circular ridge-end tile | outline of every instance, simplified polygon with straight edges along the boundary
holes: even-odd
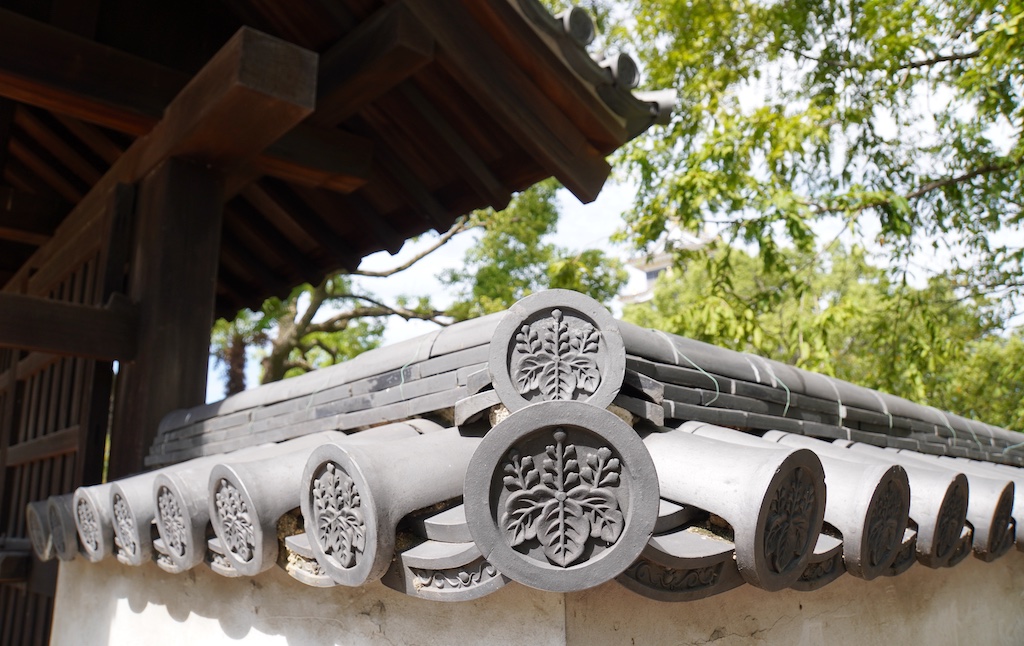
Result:
[[[567,290],[549,290],[528,296],[510,307],[497,327],[492,338],[488,364],[494,388],[503,404],[513,412],[540,401],[583,401],[602,409],[611,404],[621,387],[625,371],[625,349],[616,321],[601,304],[585,295]]]
[[[511,579],[538,589],[560,592],[588,589],[616,577],[638,558],[651,537],[659,510],[659,485],[655,467],[645,445],[630,426],[608,411],[578,401],[539,402],[517,411],[496,426],[483,438],[467,471],[464,496],[466,514],[471,533],[485,559]]]

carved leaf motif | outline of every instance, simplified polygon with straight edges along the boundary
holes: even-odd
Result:
[[[100,529],[98,522],[90,504],[83,499],[78,501],[76,508],[78,529],[83,542],[86,546],[94,552],[99,550]]]
[[[547,446],[539,468],[535,468],[533,457],[523,457],[514,449],[509,452],[509,460],[504,467],[504,486],[511,494],[504,500],[504,510],[498,522],[509,544],[514,547],[535,539],[539,540],[547,559],[565,568],[580,558],[585,551],[587,541],[591,536],[612,543],[618,539],[624,527],[624,516],[613,493],[607,488],[619,485],[620,462],[606,446],[586,457],[581,469],[575,445],[567,443],[567,434],[559,428],[553,435],[555,443]]]
[[[172,492],[165,487],[161,487],[159,491],[158,500],[159,511],[166,535],[162,535],[166,546],[181,558],[185,555],[188,538],[186,531],[186,525],[184,517],[176,498]]]
[[[515,349],[519,356],[511,367],[511,376],[519,394],[538,393],[544,400],[571,400],[579,392],[593,394],[600,384],[600,370],[594,358],[599,350],[600,332],[591,325],[584,323],[577,328],[570,327],[560,310],[554,309],[550,318],[523,325],[516,337]]]
[[[583,553],[589,533],[589,523],[581,505],[573,499],[566,497],[549,499],[543,509],[541,521],[538,530],[538,537],[544,547],[544,552],[548,559],[557,564],[566,567],[578,559]]]
[[[361,506],[361,498],[353,480],[332,463],[328,463],[323,473],[314,480],[312,488],[313,502],[313,513],[316,524],[316,538],[324,553],[333,556],[342,567],[351,567],[355,565],[358,555],[364,552],[366,536],[364,511]]]
[[[607,490],[594,488],[585,485],[575,488],[569,493],[569,497],[579,503],[583,509],[590,525],[590,535],[610,543],[618,539],[624,527],[624,518],[616,500]]]
[[[784,573],[801,557],[809,539],[811,515],[814,509],[815,497],[813,485],[805,474],[803,468],[796,468],[790,479],[780,486],[769,506],[769,512],[766,520],[764,544],[768,566],[775,572]]]
[[[526,541],[533,540],[537,535],[537,526],[545,500],[549,499],[552,495],[549,489],[541,486],[528,491],[518,491],[514,493],[507,499],[504,512],[500,522],[506,533],[506,537],[510,545],[514,547]]]

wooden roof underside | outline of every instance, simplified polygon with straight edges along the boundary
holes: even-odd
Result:
[[[227,181],[217,289],[217,312],[223,316],[343,268],[356,268],[362,257],[379,250],[397,251],[406,239],[432,229],[444,230],[460,215],[484,206],[503,207],[512,193],[553,174],[584,202],[596,197],[610,170],[603,157],[648,127],[659,115],[658,105],[632,95],[629,69],[593,62],[585,50],[585,24],[551,17],[536,0],[437,0],[391,4],[377,0],[292,0],[282,3],[241,0],[156,2],[132,0],[0,0],[0,283],[6,290],[48,261],[47,245],[65,218],[133,142],[164,118],[164,108],[239,28],[249,26],[320,54],[315,111]]]

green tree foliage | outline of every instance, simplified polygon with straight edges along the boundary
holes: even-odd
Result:
[[[908,254],[929,245],[950,250],[957,290],[1017,299],[1024,251],[1006,231],[1021,231],[1024,151],[1024,3],[983,0],[941,0],[917,2],[898,0],[634,0],[623,3],[622,24],[646,69],[646,84],[652,88],[677,88],[681,103],[670,125],[637,141],[623,156],[641,187],[636,206],[629,218],[629,236],[640,248],[654,243],[671,223],[689,231],[718,234],[725,242],[753,249],[767,272],[793,271],[784,249],[810,251],[821,246],[823,225],[866,237],[893,258],[897,271]],[[717,296],[729,287],[717,279],[707,287]],[[790,284],[808,281],[807,272],[790,275]]]
[[[953,410],[1012,428],[1023,428],[1024,339],[1018,334],[1008,338],[999,332],[1006,323],[997,304],[980,297],[962,298],[951,280],[935,276],[924,287],[915,287],[870,264],[861,250],[846,251],[838,247],[821,254],[782,251],[783,270],[766,272],[755,257],[720,244],[705,255],[691,260],[659,277],[651,301],[626,307],[625,319],[738,350],[751,352],[949,410]],[[720,293],[708,297],[705,289],[717,271],[729,274]],[[788,279],[796,269],[812,277],[794,289]],[[771,299],[759,298],[760,294],[773,294]]]
[[[584,293],[602,302],[610,301],[626,283],[627,275],[620,262],[595,249],[574,252],[545,241],[556,229],[559,216],[556,199],[557,183],[548,179],[517,195],[502,212],[480,211],[471,216],[470,225],[480,230],[479,240],[466,254],[461,269],[448,271],[442,277],[442,281],[458,290],[458,299],[445,313],[455,320],[462,320],[505,309],[521,298],[541,289],[558,288],[570,289]]]
[[[443,325],[503,309],[529,293],[544,288],[566,288],[584,292],[606,303],[623,287],[627,276],[620,263],[598,250],[568,251],[545,241],[556,228],[559,215],[556,198],[557,184],[549,180],[517,195],[503,212],[481,211],[459,221],[419,253],[401,265],[380,272],[362,271],[329,277],[319,285],[300,285],[285,298],[269,298],[257,312],[242,310],[233,321],[220,320],[215,324],[210,351],[225,368],[228,395],[243,390],[246,350],[257,346],[262,358],[262,383],[268,383],[347,360],[382,343],[386,317],[425,320]],[[463,269],[445,273],[443,281],[461,291],[459,299],[446,311],[435,308],[428,294],[387,303],[353,284],[352,276],[385,278],[414,267],[420,260],[441,248],[458,234],[476,228],[480,233],[477,243],[466,253]]]

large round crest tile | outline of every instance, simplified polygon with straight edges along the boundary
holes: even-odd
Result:
[[[532,295],[519,301],[508,310],[496,329],[491,344],[489,366],[494,388],[503,403],[511,412],[540,401],[584,401],[602,409],[612,403],[621,386],[625,369],[625,352],[623,342],[614,318],[600,303],[582,294],[567,290],[551,290]]]
[[[516,412],[493,428],[483,439],[466,474],[464,501],[469,528],[484,557],[504,574],[525,585],[551,591],[570,591],[591,588],[617,576],[639,556],[652,534],[658,512],[659,487],[654,465],[645,446],[630,426],[606,410],[576,401],[535,403]]]

